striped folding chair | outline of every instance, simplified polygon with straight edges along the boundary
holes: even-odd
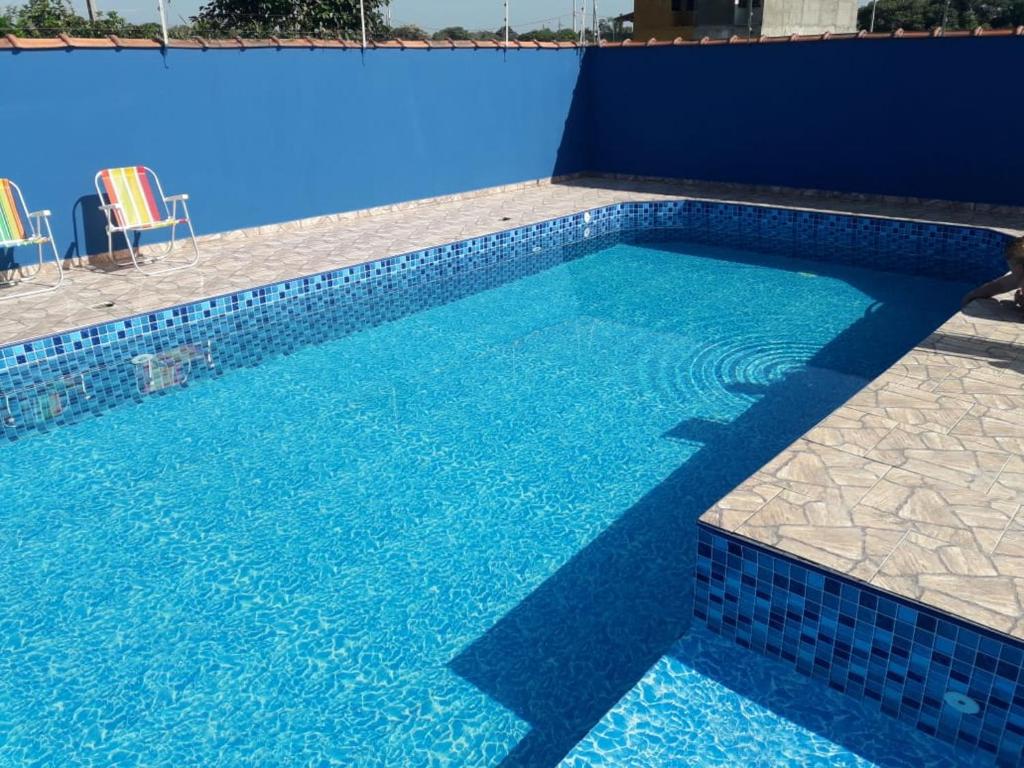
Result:
[[[143,165],[102,170],[96,174],[95,184],[107,222],[108,252],[114,264],[113,237],[116,232],[123,235],[133,264],[139,271],[149,275],[163,274],[194,266],[199,258],[199,252],[187,205],[188,194],[165,196],[156,173]],[[138,243],[133,243],[133,236],[139,233],[170,227],[170,241],[162,248],[156,249],[155,259],[141,260]],[[147,269],[143,265],[159,261],[170,255],[176,245],[176,230],[179,224],[187,226],[193,254],[185,261],[175,262],[162,269]]]
[[[60,286],[64,278],[63,267],[54,243],[49,221],[51,214],[49,210],[29,212],[20,189],[12,180],[0,178],[0,252],[22,246],[36,245],[38,262],[33,270],[26,271],[16,265],[0,270],[0,285],[8,286],[23,282],[41,286],[32,290],[15,292],[10,295],[0,295],[0,300],[23,297],[52,291]],[[56,283],[42,283],[37,280],[44,268],[44,249],[47,243],[52,251],[57,272]],[[29,223],[29,228],[24,227],[26,219]]]

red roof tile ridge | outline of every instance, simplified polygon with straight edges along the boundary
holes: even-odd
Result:
[[[870,33],[864,30],[853,33],[826,33],[814,35],[763,36],[751,37],[734,35],[727,39],[702,38],[698,40],[686,40],[680,37],[662,40],[653,37],[645,41],[635,41],[629,38],[615,42],[602,40],[597,44],[581,44],[575,41],[498,40],[408,40],[402,39],[367,41],[367,48],[429,51],[434,49],[557,50],[568,48],[636,48],[720,45],[736,45],[895,39],[1024,37],[1024,25],[1013,28],[989,29],[978,27],[972,30],[948,30],[938,27],[925,31],[906,31],[900,28],[890,32]],[[64,33],[52,38],[32,38],[6,34],[0,37],[0,50],[32,51],[88,49],[163,49],[162,40],[151,38],[127,38],[112,34],[105,37],[93,38],[75,37]],[[333,49],[362,49],[361,42],[341,39],[287,38],[282,37],[213,39],[196,36],[191,38],[177,38],[168,40],[168,47],[180,49],[223,49],[244,50],[252,48]]]

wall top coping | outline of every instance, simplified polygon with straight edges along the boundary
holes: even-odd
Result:
[[[554,50],[598,47],[603,48],[638,48],[765,44],[854,40],[995,37],[1024,37],[1024,25],[1013,29],[984,29],[945,31],[940,27],[924,32],[908,32],[898,29],[890,33],[826,33],[818,35],[762,36],[751,38],[736,36],[727,39],[663,40],[634,41],[629,39],[619,42],[601,41],[598,46],[573,42],[502,41],[496,40],[452,40],[438,41],[404,40],[368,41],[367,48],[405,50]],[[211,50],[282,49],[317,49],[358,50],[361,42],[341,39],[287,38],[255,38],[208,39],[196,37],[170,40],[167,48]],[[144,38],[124,38],[114,35],[98,38],[79,38],[64,34],[51,38],[28,38],[7,34],[0,37],[0,50],[29,51],[92,49],[147,49],[162,50],[161,40]]]

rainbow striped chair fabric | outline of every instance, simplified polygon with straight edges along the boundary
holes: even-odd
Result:
[[[14,264],[0,268],[0,286],[11,286],[21,282],[32,283],[40,286],[32,290],[14,292],[9,295],[0,294],[0,300],[23,297],[52,291],[60,286],[64,278],[63,267],[54,243],[49,221],[51,214],[49,210],[29,212],[20,189],[12,180],[0,178],[0,252],[23,246],[37,246],[37,264],[33,270],[26,270]],[[37,281],[44,268],[44,251],[48,244],[52,252],[57,273],[56,283],[42,283]]]
[[[113,245],[114,234],[120,233],[124,237],[131,260],[136,269],[145,274],[156,275],[192,267],[199,260],[199,252],[187,205],[188,194],[165,196],[156,173],[144,166],[129,166],[102,170],[96,174],[95,184],[107,222],[108,251],[111,259],[115,264]],[[157,248],[156,259],[144,260],[140,256],[138,243],[133,243],[133,234],[170,227],[171,233],[169,241],[162,249]],[[179,224],[187,227],[193,254],[185,260],[174,262],[161,269],[152,269],[142,266],[165,258],[175,249],[176,233]]]

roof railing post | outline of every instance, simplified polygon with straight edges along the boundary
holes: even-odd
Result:
[[[164,48],[168,48],[168,32],[165,5],[165,0],[157,0],[161,26],[162,40]]]
[[[361,46],[364,51],[367,47],[366,26],[365,15],[364,0],[360,0],[361,33]]]

